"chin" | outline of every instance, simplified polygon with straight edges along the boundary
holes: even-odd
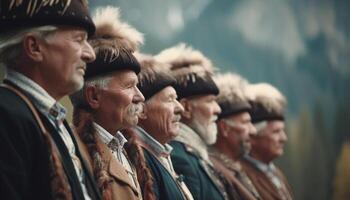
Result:
[[[78,91],[83,88],[84,84],[84,80],[81,76],[81,78],[78,79],[78,78],[74,81],[73,81],[72,85],[73,85],[71,93]]]

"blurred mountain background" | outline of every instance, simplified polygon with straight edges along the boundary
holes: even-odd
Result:
[[[350,84],[350,1],[344,0],[224,0],[217,1],[211,0],[145,0],[141,1],[119,0],[104,0],[89,3],[93,9],[99,6],[112,5],[120,7],[122,17],[139,30],[145,34],[145,44],[141,50],[146,53],[156,54],[165,48],[184,42],[203,52],[222,71],[229,71],[239,73],[251,82],[269,82],[281,90],[288,97],[288,121],[287,121],[289,141],[286,146],[285,155],[277,162],[285,172],[293,188],[296,200],[331,200],[350,199],[350,146],[349,141],[350,106],[348,102],[350,95],[348,88]]]
[[[109,5],[120,7],[122,18],[145,34],[146,41],[141,50],[145,53],[156,54],[162,50],[182,42],[186,43],[203,52],[222,72],[229,71],[238,73],[253,83],[260,82],[268,82],[276,86],[288,97],[288,111],[287,128],[289,139],[284,156],[278,160],[278,164],[285,172],[292,186],[297,200],[333,200],[350,199],[350,131],[348,127],[350,120],[349,88],[350,82],[350,1],[346,0],[222,0],[218,1],[210,0],[144,0],[140,1],[124,0],[90,0],[90,7],[93,11],[96,7]],[[71,110],[70,102],[66,98],[61,101]]]

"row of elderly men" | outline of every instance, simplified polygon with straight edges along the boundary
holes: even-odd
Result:
[[[291,199],[288,187],[283,177],[270,161],[282,153],[285,140],[283,120],[284,97],[273,87],[265,84],[249,85],[240,77],[233,75],[216,75],[213,80],[214,68],[211,62],[201,53],[183,44],[167,49],[154,56],[134,53],[142,42],[141,33],[129,26],[123,26],[116,8],[109,7],[99,10],[94,18],[98,30],[91,42],[97,56],[96,61],[88,65],[85,77],[85,85],[81,91],[72,96],[74,107],[74,124],[83,141],[87,145],[92,161],[93,171],[102,195],[112,199],[122,198],[127,199],[218,199]],[[249,152],[251,134],[254,147],[251,156],[246,156],[242,162],[247,174],[240,169],[241,165],[237,161]],[[264,178],[265,171],[267,175],[265,182],[272,184],[270,188],[265,185],[256,185],[255,177]],[[267,148],[275,148],[280,152],[270,156]],[[267,139],[268,135],[278,144],[273,144]],[[219,127],[219,137],[216,143],[217,127]],[[252,120],[256,126],[252,126],[250,114],[254,116]],[[269,134],[262,134],[262,130],[268,130]],[[255,168],[261,167],[261,175]],[[276,189],[271,195],[270,189]],[[258,129],[260,134],[255,135]],[[207,147],[213,145],[212,149]]]
[[[154,57],[135,53],[143,40],[142,34],[119,19],[118,9],[109,7],[98,10],[92,22],[89,18],[83,1],[72,1],[62,15],[53,15],[54,22],[64,26],[33,29],[7,33],[2,37],[10,41],[1,47],[0,57],[7,70],[5,85],[1,89],[2,128],[1,178],[2,182],[1,195],[9,199],[214,199],[291,199],[288,187],[282,175],[274,166],[271,161],[282,153],[286,137],[283,131],[283,96],[271,86],[255,85],[250,87],[252,103],[248,104],[238,77],[218,77],[215,82],[212,77],[214,69],[210,61],[200,53],[182,44],[166,50]],[[71,131],[64,119],[65,110],[56,100],[77,90],[71,97],[74,108],[73,124],[76,132]],[[27,5],[19,3],[10,5],[7,14],[20,13]],[[62,9],[59,4],[52,7],[39,7],[38,12],[48,13]],[[243,162],[246,174],[241,169],[238,160],[249,150],[250,142],[253,147],[250,156],[246,156]],[[87,34],[96,24],[96,32],[86,44]],[[42,16],[34,14],[31,20],[42,20]],[[20,44],[23,48],[18,52],[13,50],[14,46]],[[72,15],[77,8],[85,16]],[[256,127],[251,126],[249,111],[252,115]],[[14,35],[21,35],[21,39],[12,41]],[[270,147],[279,152],[267,153]],[[9,26],[13,19],[1,23]],[[79,22],[75,24],[66,19],[74,19]],[[255,128],[259,133],[250,138],[249,134],[255,134]],[[38,26],[37,22],[33,22],[33,26]],[[86,81],[82,85],[83,75]],[[236,104],[236,99],[243,101]],[[215,144],[218,129],[218,140]],[[88,63],[85,71],[84,63]]]

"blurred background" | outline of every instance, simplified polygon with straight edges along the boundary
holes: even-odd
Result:
[[[284,156],[276,162],[282,168],[289,180],[297,200],[331,200],[350,199],[350,130],[348,126],[350,122],[349,86],[350,82],[350,1],[346,0],[222,0],[218,1],[210,0],[144,0],[140,1],[122,0],[104,0],[94,1],[90,0],[90,7],[92,11],[99,6],[111,5],[120,7],[122,18],[140,31],[144,33],[146,41],[142,49],[143,53],[156,54],[162,50],[182,42],[186,43],[203,52],[222,72],[229,71],[238,73],[253,83],[260,82],[267,82],[273,84],[285,94],[288,100],[287,132],[289,139],[286,147]],[[71,110],[70,102],[66,98],[61,101]]]

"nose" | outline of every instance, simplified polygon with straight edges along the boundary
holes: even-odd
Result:
[[[222,111],[220,107],[216,101],[214,101],[214,113],[215,115],[219,115],[221,112]]]
[[[176,103],[175,108],[175,113],[179,113],[179,114],[184,112],[184,108],[181,103],[177,100],[175,100],[175,105]]]
[[[139,87],[135,87],[135,93],[136,91],[134,98],[134,103],[138,103],[146,101],[145,100],[145,99],[143,95],[139,89],[137,88]]]
[[[254,125],[250,122],[249,125],[249,135],[251,136],[252,135],[256,135],[257,134],[257,130]]]
[[[281,135],[281,141],[283,142],[287,142],[288,138],[284,130],[283,132],[282,130]]]
[[[83,47],[82,54],[82,58],[86,63],[90,63],[94,61],[96,58],[95,52],[94,51],[91,45],[86,41],[85,40]]]

